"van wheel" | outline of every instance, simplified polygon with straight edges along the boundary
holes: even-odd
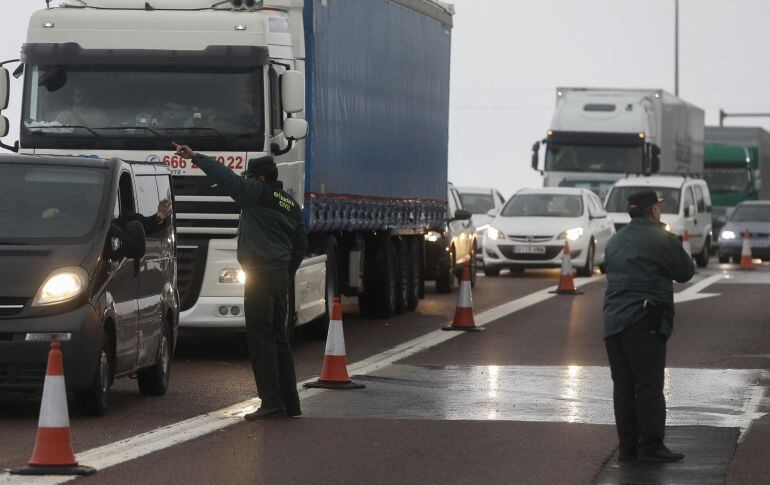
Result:
[[[594,262],[595,254],[595,247],[593,241],[592,241],[589,246],[586,259],[586,264],[582,267],[577,269],[577,275],[583,277],[589,277],[593,275],[594,270],[595,266]]]
[[[170,376],[171,346],[168,324],[164,323],[157,352],[156,361],[153,366],[139,371],[137,375],[138,385],[141,393],[145,395],[161,396],[165,394],[168,388]]]
[[[707,267],[709,262],[710,256],[710,238],[707,238],[701,251],[695,258],[697,266],[701,268]]]
[[[91,385],[87,388],[76,393],[76,398],[78,403],[87,414],[93,416],[102,416],[106,414],[108,407],[110,391],[113,379],[113,367],[114,357],[112,347],[107,333],[103,334],[102,345],[97,358],[97,365]]]

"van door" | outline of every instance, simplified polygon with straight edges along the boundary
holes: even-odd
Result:
[[[138,280],[139,338],[137,366],[139,368],[154,364],[157,353],[157,348],[162,328],[161,292],[163,287],[162,272],[162,244],[161,240],[163,226],[155,224],[146,223],[146,252],[141,262]],[[146,168],[141,172],[136,174],[135,179],[137,198],[137,213],[145,218],[150,218],[156,214],[159,204],[158,189],[154,172],[145,173]]]
[[[691,186],[686,186],[684,190],[684,195],[682,209],[684,217],[684,228],[688,233],[692,252],[695,253],[699,252],[702,244],[701,240],[698,236],[698,217],[697,208],[695,204],[695,197]],[[695,210],[691,212],[688,212],[691,208]]]
[[[116,318],[116,345],[115,374],[121,374],[134,369],[137,359],[137,339],[139,315],[137,301],[138,280],[135,274],[133,261],[124,257],[121,261],[108,261],[112,277],[105,290],[111,299]],[[114,209],[114,216],[115,220],[122,216],[129,215],[135,213],[135,202],[130,173],[126,171],[121,174],[119,181],[119,190],[117,199]],[[111,245],[111,240],[106,242]]]

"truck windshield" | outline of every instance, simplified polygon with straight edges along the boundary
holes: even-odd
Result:
[[[765,204],[759,205],[743,205],[736,208],[730,220],[736,222],[746,222],[750,221],[765,222],[770,222],[770,204]]]
[[[171,140],[192,145],[199,149],[261,150],[264,140],[263,94],[260,68],[168,68],[124,66],[29,66],[25,78],[23,120],[21,131],[21,146],[33,148],[102,148],[127,149],[168,148]]]
[[[552,194],[521,194],[513,197],[506,205],[501,212],[501,216],[510,217],[578,217],[583,214],[583,208],[582,197],[578,195]]]
[[[616,213],[623,213],[628,211],[628,197],[632,194],[642,191],[653,189],[658,195],[658,197],[664,199],[661,205],[661,213],[675,214],[679,213],[680,189],[676,188],[650,187],[646,186],[640,187],[622,186],[624,187],[614,187],[611,191],[606,204],[606,208],[607,212]]]
[[[709,186],[709,190],[716,193],[723,192],[746,192],[749,180],[747,170],[738,168],[709,168],[704,171],[704,178]]]
[[[102,211],[106,180],[106,170],[102,169],[79,167],[62,167],[28,164],[0,164],[0,191],[3,195],[3,202],[0,206],[0,244],[30,244],[39,243],[46,244],[63,243],[84,238],[93,231]]]
[[[494,208],[494,202],[491,193],[482,194],[474,193],[461,193],[460,197],[463,208],[469,211],[473,214],[485,214],[490,210]]]
[[[545,170],[550,171],[583,172],[640,173],[642,169],[643,151],[641,146],[607,146],[585,145],[570,145],[548,144],[545,157]]]

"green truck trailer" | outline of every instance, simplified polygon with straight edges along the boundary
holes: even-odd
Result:
[[[722,227],[736,205],[745,200],[770,199],[770,183],[763,185],[762,176],[766,173],[770,174],[770,133],[759,127],[710,127],[705,128],[704,173],[711,195],[713,210],[713,225],[714,239],[718,244],[718,238]]]

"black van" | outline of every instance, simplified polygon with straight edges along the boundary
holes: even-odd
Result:
[[[83,409],[98,416],[106,412],[110,388],[115,377],[136,376],[142,394],[161,395],[166,392],[178,328],[179,298],[176,283],[175,227],[173,214],[164,219],[145,217],[155,215],[162,201],[172,199],[170,174],[165,164],[71,157],[21,155],[1,155],[0,160],[0,390],[41,390],[51,341],[61,342],[67,390],[74,391]],[[156,227],[145,227],[154,219]]]

